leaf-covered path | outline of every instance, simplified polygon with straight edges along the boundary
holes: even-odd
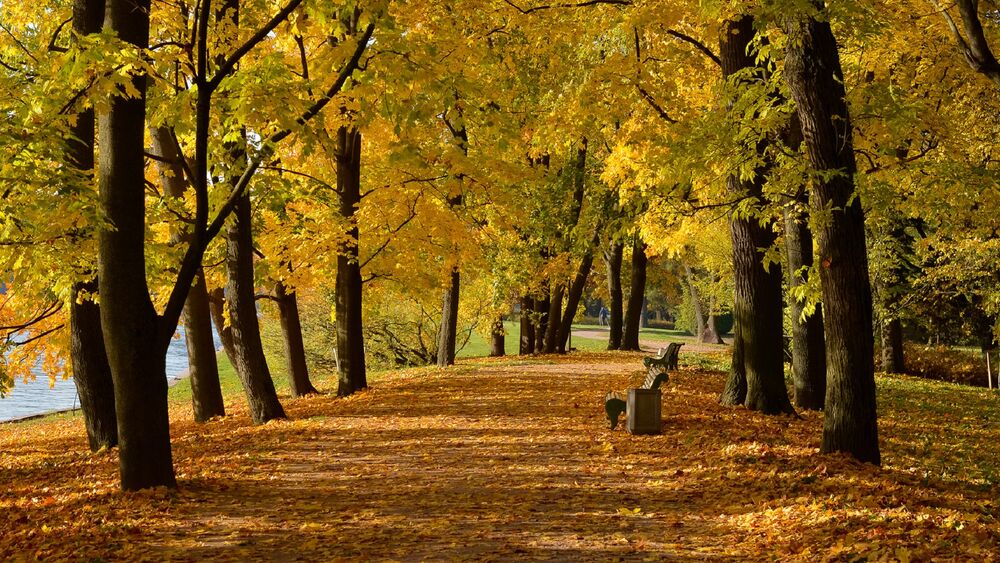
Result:
[[[887,467],[882,470],[834,456],[818,456],[821,415],[807,412],[801,418],[767,417],[715,404],[723,375],[683,368],[664,389],[664,435],[644,438],[608,430],[599,401],[608,389],[622,389],[641,380],[638,354],[574,355],[551,363],[483,362],[440,371],[421,370],[386,378],[368,392],[347,400],[324,396],[287,402],[292,420],[252,428],[243,412],[204,426],[179,421],[173,428],[180,491],[117,493],[115,453],[82,454],[79,421],[0,426],[0,528],[4,529],[0,558],[44,558],[292,560],[371,559],[419,560],[540,558],[562,560],[751,558],[812,560],[866,554],[870,560],[959,556],[989,559],[998,553],[996,485],[976,474],[941,473],[960,442],[935,455],[936,443],[911,453],[912,424],[951,424],[950,413],[927,410],[903,418],[890,403],[882,424]],[[986,421],[970,421],[967,439],[997,440],[997,430]],[[190,414],[176,408],[173,420],[185,420]],[[981,462],[962,458],[964,468]]]

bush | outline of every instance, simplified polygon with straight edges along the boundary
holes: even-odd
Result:
[[[908,343],[904,346],[907,371],[913,375],[924,378],[982,387],[987,387],[987,372],[984,358],[980,353],[966,350],[952,348],[942,345],[927,346],[919,344]],[[996,377],[997,366],[993,366],[994,377]]]

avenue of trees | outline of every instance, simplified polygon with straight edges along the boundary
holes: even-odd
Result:
[[[279,326],[292,395],[316,393],[308,372],[314,356],[337,357],[340,397],[366,389],[369,364],[448,366],[474,330],[488,339],[493,355],[567,352],[571,326],[587,296],[600,296],[609,311],[609,350],[640,350],[639,331],[652,280],[668,274],[698,339],[721,344],[720,315],[733,314],[732,366],[720,402],[772,414],[824,410],[822,452],[844,452],[866,462],[880,464],[874,372],[904,372],[904,330],[924,340],[952,334],[985,350],[993,348],[1000,309],[997,158],[999,63],[991,49],[1000,41],[1000,16],[991,3],[881,0],[728,2],[609,0],[571,1],[43,0],[0,4],[0,105],[0,249],[6,291],[0,298],[3,391],[38,367],[56,377],[72,375],[80,395],[91,450],[117,447],[124,490],[176,485],[169,433],[165,355],[180,324],[185,330],[196,421],[225,415],[212,334],[214,324],[242,385],[254,424],[285,418],[262,345],[261,322]],[[785,389],[784,334],[791,334],[793,394]],[[505,338],[504,319],[519,309],[520,340]]]

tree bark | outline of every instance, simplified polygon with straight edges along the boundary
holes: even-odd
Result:
[[[205,422],[216,416],[225,416],[224,403],[221,389],[206,286],[203,271],[199,268],[194,283],[189,292],[182,315],[185,331],[194,416],[195,422]],[[184,168],[180,161],[182,157],[176,149],[170,128],[160,127],[150,130],[153,152],[161,158],[157,163],[161,183],[167,195],[173,198],[183,198],[189,185],[184,176]],[[177,231],[172,238],[173,242],[191,244],[190,232]]]
[[[731,367],[723,391],[720,396],[720,404],[724,406],[735,406],[742,405],[746,402],[747,392],[747,379],[745,368],[744,344],[741,326],[737,322],[733,329],[733,342]]]
[[[787,21],[789,40],[786,50],[785,77],[796,105],[810,162],[820,174],[812,183],[811,207],[825,219],[815,234],[821,264],[820,271],[823,294],[827,369],[827,387],[822,452],[846,452],[865,462],[880,464],[874,376],[872,299],[869,277],[863,209],[855,191],[854,178],[856,171],[850,116],[846,101],[838,47],[829,23],[803,17]]]
[[[648,260],[645,253],[646,245],[640,236],[636,233],[633,244],[631,266],[631,281],[630,292],[624,320],[624,328],[621,345],[621,350],[628,350],[637,351],[641,350],[639,342],[639,334],[642,312],[645,298],[646,273]]]
[[[99,283],[95,281],[75,283],[70,309],[71,357],[74,380],[83,414],[90,449],[95,452],[101,449],[115,447],[118,443],[118,438],[113,379],[107,356],[102,332],[100,306],[89,297],[80,299],[79,293],[97,293]]]
[[[705,329],[701,336],[700,341],[704,343],[719,344],[723,344],[725,343],[718,328],[719,324],[719,316],[714,314],[708,314],[706,318],[707,322]]]
[[[818,305],[814,313],[802,320],[805,304],[789,295],[788,301],[791,309],[793,372],[796,406],[807,409],[822,410],[825,402],[826,382],[825,339],[823,331],[822,309]],[[784,209],[785,238],[788,261],[790,290],[805,284],[806,280],[802,272],[812,266],[813,244],[807,221],[807,214],[794,206],[786,205]],[[807,201],[804,192],[799,195],[798,205],[806,205]]]
[[[532,297],[528,295],[524,295],[521,300],[519,355],[534,354],[535,331],[534,324],[532,317],[535,305]]]
[[[490,357],[500,357],[505,356],[505,334],[503,316],[499,316],[494,322],[491,329],[491,346]]]
[[[544,338],[547,331],[548,323],[548,314],[550,306],[550,296],[548,283],[544,283],[543,292],[544,297],[540,299],[536,298],[535,301],[536,324],[535,329],[535,340],[534,349],[536,353],[544,353]]]
[[[185,338],[189,362],[189,377],[192,390],[192,402],[195,422],[208,422],[212,417],[225,416],[224,401],[220,383],[217,354],[212,329],[212,322],[206,284],[203,271],[199,270],[189,293],[182,318],[185,329]]]
[[[693,314],[695,318],[695,328],[694,335],[700,342],[704,342],[704,336],[706,332],[707,324],[707,320],[701,302],[701,298],[695,283],[695,278],[693,270],[686,262],[683,266],[687,283],[690,303]]]
[[[591,249],[584,254],[568,293],[566,305],[560,324],[557,346],[557,353],[567,353],[567,345],[572,327],[572,322],[575,317],[593,265],[593,253]]]
[[[254,278],[252,230],[252,214],[250,198],[247,194],[240,198],[234,211],[234,216],[226,230],[227,251],[226,255],[227,281],[226,293],[235,357],[235,370],[242,384],[248,403],[252,420],[256,424],[262,424],[271,420],[287,418],[278,398],[263,349],[257,315]]]
[[[94,280],[74,284],[70,305],[71,360],[74,382],[79,398],[91,451],[114,447],[118,444],[118,440],[113,381],[103,339],[99,305],[89,296],[80,294],[92,294],[98,292],[98,282]],[[72,165],[89,177],[94,171],[95,114],[93,109],[86,109],[79,113],[72,128],[72,137],[67,144],[67,156]],[[100,32],[104,14],[104,0],[75,0],[73,10],[73,30],[81,36]]]
[[[608,250],[604,255],[610,299],[609,308],[609,337],[608,350],[617,350],[621,349],[623,330],[623,293],[621,281],[621,271],[623,258],[624,246],[621,242],[613,242]]]
[[[361,133],[356,128],[340,127],[338,131],[337,156],[337,185],[340,202],[340,214],[350,225],[345,242],[339,251],[336,284],[337,347],[340,364],[338,396],[347,396],[367,388],[366,363],[363,330],[363,299],[359,255],[359,231],[356,214],[360,200]]]
[[[544,354],[551,354],[557,352],[559,334],[560,322],[562,315],[562,304],[565,288],[563,284],[560,283],[555,285],[551,292],[547,317],[549,321],[546,327],[544,342]]]
[[[310,380],[307,366],[296,292],[289,292],[282,282],[276,282],[274,290],[279,312],[280,323],[282,329],[290,389],[292,397],[300,397],[311,394],[317,394],[318,390],[313,385]]]
[[[883,323],[881,328],[882,368],[887,373],[894,373],[899,374],[906,373],[903,345],[903,334],[901,321],[897,318],[891,318]]]
[[[442,299],[442,322],[439,333],[437,363],[438,367],[446,367],[454,364],[456,355],[458,311],[459,306],[461,275],[456,265],[451,271],[448,284]]]
[[[220,287],[214,289],[208,294],[210,315],[215,326],[224,350],[231,365],[236,366],[236,355],[231,326],[225,324],[225,313],[227,306],[224,289]]]
[[[146,281],[144,249],[145,233],[145,167],[144,144],[147,77],[137,74],[130,80],[135,96],[115,95],[100,110],[99,121],[100,164],[98,178],[101,211],[111,227],[99,229],[98,281],[101,300],[107,306],[101,307],[101,323],[114,385],[118,430],[121,485],[125,491],[158,486],[176,487],[169,432],[165,356],[169,338],[163,338]],[[141,49],[148,48],[150,1],[146,0],[107,0],[103,30],[117,35],[124,42]]]
[[[735,290],[733,311],[741,345],[739,354],[734,346],[733,361],[743,360],[742,375],[737,367],[732,372],[735,377],[746,377],[745,407],[769,414],[794,412],[784,383],[781,269],[779,264],[764,265],[764,252],[776,242],[776,235],[762,193],[766,170],[760,167],[752,179],[747,180],[733,174],[728,180],[728,191],[733,197],[751,198],[762,218],[748,217],[733,211],[730,217]],[[723,74],[727,79],[738,73],[756,66],[756,55],[751,48],[755,33],[753,17],[745,16],[738,20],[723,23],[720,40],[720,56]],[[755,149],[760,156],[764,150],[763,141]]]

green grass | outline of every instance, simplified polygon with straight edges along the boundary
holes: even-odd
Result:
[[[490,352],[490,342],[478,333],[473,331],[468,342],[456,355],[460,358],[472,358],[488,356]],[[520,338],[520,326],[518,322],[506,321],[504,325],[506,334],[505,339],[505,352],[510,355],[517,355]],[[572,347],[582,351],[597,351],[606,349],[607,341],[599,339],[583,338],[572,336]],[[594,328],[589,325],[572,325],[575,330]]]

